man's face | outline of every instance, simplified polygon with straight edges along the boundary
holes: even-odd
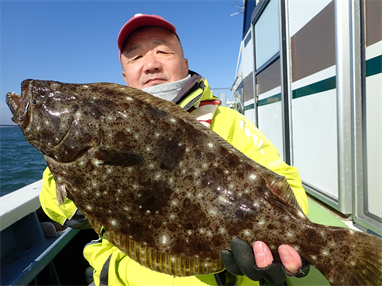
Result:
[[[188,75],[188,61],[183,56],[183,52],[179,41],[175,34],[166,29],[157,27],[144,27],[132,33],[128,38],[124,48],[121,54],[121,61],[123,69],[122,73],[127,85],[136,88],[141,89],[161,84],[178,81],[184,78]]]

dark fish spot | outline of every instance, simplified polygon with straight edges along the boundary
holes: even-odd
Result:
[[[90,110],[89,115],[95,118],[95,119],[99,119],[101,115],[101,111],[97,108],[92,108],[94,109]]]
[[[157,219],[153,221],[152,225],[154,229],[157,229],[161,227],[162,223],[162,219]]]
[[[192,223],[187,223],[186,225],[186,229],[193,229],[194,228]]]
[[[148,144],[152,143],[153,140],[152,139],[150,136],[146,136],[144,140],[145,145],[146,144]]]
[[[150,116],[150,117],[159,118],[164,118],[169,115],[164,111],[157,108],[153,106],[149,106],[151,107],[149,111],[151,113]],[[138,106],[140,106],[139,104]],[[165,124],[167,124],[166,122]]]
[[[169,202],[169,196],[171,195],[171,191],[164,182],[152,182],[148,180],[145,183],[146,190],[142,193],[140,197],[137,198],[137,205],[141,205],[141,211],[145,213],[148,209],[152,213],[157,211],[161,215],[168,210]],[[140,184],[141,186],[145,186],[141,183]]]
[[[168,140],[168,138],[163,137],[161,138],[160,139],[156,141],[157,146],[163,146]]]
[[[223,236],[219,234],[215,234],[212,240],[214,246],[215,245],[223,245],[225,241],[224,242],[224,238]]]
[[[137,241],[139,237],[139,241],[141,242],[145,242],[149,244],[150,245],[155,245],[154,238],[151,234],[149,229],[146,225],[142,224],[139,222],[131,222],[129,226],[125,231],[129,232],[130,233],[136,234]]]
[[[84,100],[84,111],[83,111],[86,116],[90,116],[96,119],[98,119],[101,117],[102,113],[98,105],[93,102],[92,102],[88,100]],[[106,102],[102,102],[102,106],[106,107],[105,106]]]
[[[213,153],[210,152],[206,153],[207,160],[211,161],[215,159],[216,157],[217,156]]]
[[[151,181],[144,177],[141,176],[137,178],[139,185],[140,185],[146,188],[146,189],[150,189],[150,186],[153,186],[153,183]]]
[[[228,233],[230,236],[234,236],[238,234],[239,232],[239,231],[235,226],[231,226],[228,231]]]
[[[72,176],[73,184],[73,186],[80,186],[84,183],[84,179],[83,176]]]
[[[177,138],[175,138],[171,140],[166,140],[168,141],[164,144],[164,148],[167,154],[171,155],[173,158],[178,159],[183,153],[185,149],[183,146],[179,146],[179,139]]]
[[[278,228],[273,224],[271,222],[267,227],[267,229],[271,230],[276,229]]]
[[[170,164],[167,162],[161,162],[160,164],[160,168],[163,169],[171,169],[171,162]]]
[[[145,201],[145,204],[148,206],[153,205],[155,202],[155,197],[151,197]]]
[[[95,167],[93,163],[92,165],[92,162],[88,161],[85,166],[84,171],[85,169],[87,173],[89,173],[94,170]]]
[[[193,179],[192,175],[189,175],[185,177],[185,180],[192,182],[194,181],[194,177]]]
[[[92,138],[90,134],[89,133],[85,133],[81,135],[83,136],[79,138],[81,143],[83,144],[88,143],[92,140]]]
[[[102,193],[106,191],[106,186],[104,185],[100,185],[98,188],[99,192],[101,192]]]
[[[104,148],[98,148],[94,153],[95,158],[99,159],[99,160],[103,161],[103,165],[108,165],[127,166],[125,167],[130,166],[141,165],[144,161],[143,157],[138,154],[131,152],[112,149]]]
[[[171,127],[168,123],[164,122],[162,122],[161,125],[162,125],[161,129],[165,131],[172,129],[171,128]]]
[[[175,253],[182,253],[186,252],[187,254],[187,250],[190,250],[186,248],[186,241],[185,241],[181,238],[180,237],[176,237],[176,239],[172,248]]]
[[[220,259],[220,252],[209,252],[208,245],[207,241],[200,236],[193,235],[188,237],[189,242],[188,244],[189,246],[188,250],[188,254],[186,251],[186,255],[193,255],[197,254],[200,258],[204,258],[209,256],[209,258],[214,259]],[[183,248],[184,250],[185,243],[183,243]],[[215,258],[216,254],[218,254],[217,257],[216,256]]]
[[[168,230],[172,232],[176,232],[178,229],[177,225],[173,223],[171,223],[167,225]]]
[[[74,104],[70,110],[70,114],[71,112],[72,114],[76,112],[79,108],[79,106],[80,105],[76,104],[75,105]]]
[[[182,218],[182,226],[186,229],[192,229],[194,230],[198,228],[205,227],[208,225],[208,218],[204,212],[202,211],[199,203],[193,203],[189,198],[185,198],[182,205],[182,212],[180,215]]]
[[[348,257],[351,251],[349,247],[347,246],[342,246],[340,249],[340,253],[347,257]]]
[[[223,155],[223,156],[225,160],[223,161],[229,165],[227,166],[233,167],[237,167],[240,163],[240,162],[239,158],[235,155],[231,154],[228,149],[222,146],[221,145],[219,150],[221,155]]]
[[[105,89],[102,90],[103,93],[109,97],[114,97],[118,94],[115,93],[118,93],[114,90],[105,88]],[[98,92],[97,88],[93,88],[92,86],[92,90],[96,91],[97,92]],[[120,94],[119,92],[118,95]]]
[[[179,144],[180,142],[178,138],[175,138],[171,140],[168,138],[162,138],[157,141],[157,147],[159,147],[159,149],[157,153],[160,159],[159,158],[160,164],[160,169],[174,170],[176,169],[178,165],[184,154],[185,148],[182,144]]]
[[[183,202],[183,206],[187,208],[191,205],[191,200],[187,198],[185,198]]]
[[[180,146],[179,145],[177,146],[176,147],[171,149],[170,153],[173,158],[179,160],[182,156],[184,152],[185,148],[186,147]]]
[[[308,229],[304,231],[304,235],[309,238],[311,239],[315,237],[316,235],[316,231],[311,229]]]
[[[114,145],[125,144],[126,141],[128,141],[130,136],[126,135],[123,131],[119,131],[115,132],[115,133],[113,137],[113,143]]]
[[[242,220],[243,218],[243,211],[242,210],[238,210],[235,212],[235,216],[239,219]]]

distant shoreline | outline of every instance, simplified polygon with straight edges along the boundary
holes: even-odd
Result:
[[[16,127],[19,125],[15,124],[0,124],[0,127]]]

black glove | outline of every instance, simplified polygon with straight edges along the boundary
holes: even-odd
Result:
[[[290,275],[286,274],[281,262],[272,262],[272,264],[265,268],[257,268],[252,247],[246,242],[238,238],[234,238],[230,244],[232,251],[226,249],[221,251],[222,261],[227,270],[236,275],[244,275],[255,281],[259,281],[261,285],[263,284],[265,279],[273,285],[282,285],[285,280],[286,276],[303,277],[307,275],[310,269],[310,264],[302,259],[303,264],[298,273],[294,275]]]

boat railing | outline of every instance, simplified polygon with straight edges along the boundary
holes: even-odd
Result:
[[[42,185],[42,179],[16,191],[1,197],[0,198],[0,238],[1,246],[0,250],[1,256],[1,280],[0,285],[28,285],[45,267],[49,266],[53,269],[52,274],[56,273],[52,260],[68,243],[79,231],[69,228],[62,232],[56,232],[53,224],[45,222],[41,223],[38,218],[37,212],[40,208],[39,198],[38,198]],[[58,277],[55,277],[56,285],[60,285]]]

